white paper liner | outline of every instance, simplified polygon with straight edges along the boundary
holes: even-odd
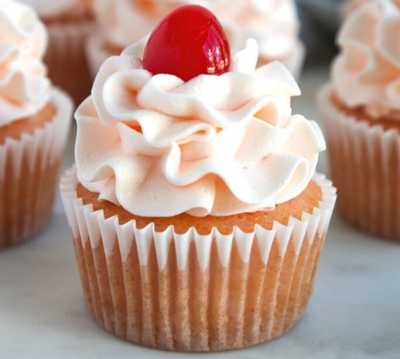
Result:
[[[86,49],[86,55],[88,60],[90,72],[93,79],[95,78],[103,62],[110,56],[114,55],[107,50],[103,40],[97,33],[93,33],[87,38]],[[290,54],[285,58],[281,59],[281,61],[289,70],[295,78],[299,78],[301,74],[302,69],[304,62],[306,52],[303,44],[299,42]]]
[[[378,124],[371,126],[366,122],[350,117],[335,106],[332,100],[332,90],[330,86],[325,86],[321,92],[319,99],[319,105],[324,119],[330,158],[330,163],[332,178],[339,191],[339,197],[338,206],[343,217],[356,226],[367,231],[387,238],[400,240],[400,133],[394,129],[386,130]]]
[[[322,201],[312,214],[305,213],[301,221],[291,218],[288,227],[276,222],[271,231],[258,226],[253,233],[245,233],[236,227],[232,235],[224,235],[214,228],[210,235],[200,235],[193,228],[183,235],[176,234],[172,227],[160,233],[156,232],[153,223],[142,229],[137,229],[134,221],[121,225],[116,216],[105,219],[103,211],[93,211],[92,205],[84,205],[75,192],[78,182],[73,168],[65,174],[61,182],[61,191],[67,217],[71,227],[86,300],[96,319],[106,330],[126,340],[147,346],[170,350],[187,351],[218,351],[245,347],[276,338],[291,328],[303,314],[311,294],[320,251],[326,236],[336,197],[336,191],[329,181],[318,175],[315,179],[322,190]]]
[[[60,87],[72,96],[77,106],[80,103],[90,94],[91,80],[85,49],[87,36],[94,31],[94,24],[89,21],[84,23],[68,24],[52,24],[48,26],[49,40],[49,44],[45,59],[48,66],[49,76],[55,85]]]
[[[58,90],[54,89],[50,100],[57,110],[56,117],[44,126],[31,133],[24,134],[18,139],[8,138],[0,147],[0,248],[18,243],[26,239],[40,229],[48,220],[50,216],[58,177],[58,170],[61,163],[72,116],[72,102],[65,94]]]

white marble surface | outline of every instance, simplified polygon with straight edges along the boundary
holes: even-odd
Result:
[[[222,354],[210,354],[206,357],[246,359],[270,358],[279,359],[303,358],[340,359],[400,358],[400,245],[375,239],[355,231],[339,219],[334,218],[326,247],[322,257],[316,290],[307,314],[297,327],[284,337],[272,343],[241,351]],[[122,342],[105,333],[95,325],[84,305],[67,226],[59,199],[49,227],[33,241],[19,247],[0,253],[0,358],[89,358],[187,358],[191,355],[160,352],[141,348]],[[302,81],[304,96],[296,105],[297,111],[315,117],[313,101],[315,90],[327,75],[322,71],[307,74]],[[67,157],[67,163],[71,161],[71,150]],[[326,168],[323,160],[322,169]]]

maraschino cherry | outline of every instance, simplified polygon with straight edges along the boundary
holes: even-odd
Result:
[[[208,10],[202,6],[192,5],[186,5],[175,10],[161,22],[151,35],[144,52],[143,64],[144,68],[153,74],[171,74],[187,81],[201,74],[206,74],[219,75],[228,71],[231,59],[230,48],[227,38],[222,26],[216,17]]]

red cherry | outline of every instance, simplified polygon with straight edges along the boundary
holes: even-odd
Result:
[[[179,7],[164,19],[152,33],[145,49],[143,61],[143,67],[153,74],[172,74],[186,81],[191,79],[201,74],[206,74],[219,75],[228,71],[230,64],[230,47],[225,34],[223,28],[217,18],[208,10],[202,6],[190,5]]]

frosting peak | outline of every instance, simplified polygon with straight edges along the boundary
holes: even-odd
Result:
[[[230,71],[220,76],[202,75],[185,82],[172,75],[153,75],[140,66],[146,41],[142,40],[126,49],[121,55],[110,58],[102,66],[95,81],[91,95],[78,109],[76,115],[78,129],[76,148],[77,173],[80,182],[91,191],[98,192],[102,198],[118,204],[135,215],[165,217],[186,212],[196,216],[215,215],[222,216],[271,208],[300,194],[306,187],[314,175],[319,152],[325,149],[324,137],[315,123],[291,112],[290,98],[301,93],[291,74],[278,62],[256,69],[259,48],[254,40],[249,40],[246,48],[233,57]]]
[[[47,35],[44,27],[31,8],[12,0],[3,0],[0,9],[0,127],[13,121],[36,113],[48,102],[50,90],[50,83],[46,76],[46,69],[42,61],[47,42]]]
[[[400,9],[393,0],[379,0],[366,3],[355,10],[346,20],[338,36],[338,43],[341,49],[341,53],[333,65],[332,73],[334,89],[341,100],[349,107],[364,107],[371,117],[378,117],[398,113],[400,109],[400,49],[398,39],[400,35]]]

